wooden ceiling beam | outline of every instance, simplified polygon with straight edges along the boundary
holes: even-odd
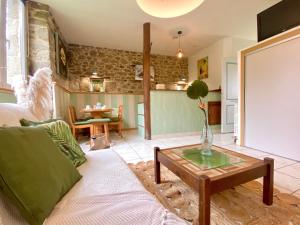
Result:
[[[150,58],[151,50],[150,29],[150,23],[145,23],[143,26],[143,78],[144,98],[144,111],[145,135],[145,139],[150,140],[151,140],[151,118],[150,97],[151,80],[150,71]]]

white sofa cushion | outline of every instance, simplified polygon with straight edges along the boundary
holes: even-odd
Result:
[[[186,225],[188,224],[167,210],[148,193],[145,191],[132,191],[124,193],[105,195],[98,195],[72,200],[72,204],[69,204],[62,209],[56,211],[54,210],[51,216],[45,221],[44,225],[100,225]]]
[[[38,121],[26,107],[20,106],[16,104],[10,103],[0,103],[0,127],[7,127],[20,126],[20,119],[25,118],[25,119],[34,121]]]
[[[79,173],[83,176],[81,180],[76,183],[75,185],[61,201],[61,203],[69,200],[75,198],[80,198],[89,196],[111,194],[127,192],[132,191],[143,191],[145,190],[143,186],[132,171],[128,167],[124,160],[116,153],[110,149],[105,150],[97,151],[90,151],[86,153],[87,162],[82,165],[78,167]]]

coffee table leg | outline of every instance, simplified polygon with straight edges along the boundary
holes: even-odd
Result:
[[[158,184],[162,183],[161,182],[161,177],[160,162],[158,160],[158,153],[160,150],[160,148],[159,147],[155,147],[154,150],[154,161],[155,177],[155,182]]]
[[[210,225],[210,178],[207,176],[204,175],[199,177],[199,225]]]
[[[263,202],[267,205],[272,205],[273,203],[273,194],[274,176],[274,160],[270,158],[264,158],[264,161],[267,165],[267,174],[263,179]]]

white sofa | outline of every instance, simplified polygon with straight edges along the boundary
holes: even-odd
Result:
[[[55,207],[51,214],[43,224],[48,225],[124,225],[128,224],[133,225],[182,225],[187,223],[168,211],[149,193],[145,189],[124,161],[113,151],[109,149],[107,150],[95,151],[86,153],[87,161],[77,169],[83,175],[82,179],[67,193]],[[34,119],[34,117],[25,109],[12,104],[0,104],[0,126],[14,126],[19,125],[18,120],[25,117],[27,119]],[[0,192],[0,225],[27,225],[26,221],[22,218],[18,212]],[[9,116],[3,115],[9,112]]]

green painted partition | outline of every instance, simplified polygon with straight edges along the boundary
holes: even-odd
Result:
[[[152,135],[172,134],[176,133],[195,132],[200,132],[203,126],[204,122],[204,118],[203,114],[198,107],[197,101],[189,99],[184,91],[151,91],[151,121]],[[221,94],[218,92],[209,92],[208,96],[205,99],[205,101],[221,101]],[[220,129],[220,124],[212,127],[214,129]]]
[[[0,103],[16,103],[17,101],[17,100],[14,94],[12,93],[0,92]]]

